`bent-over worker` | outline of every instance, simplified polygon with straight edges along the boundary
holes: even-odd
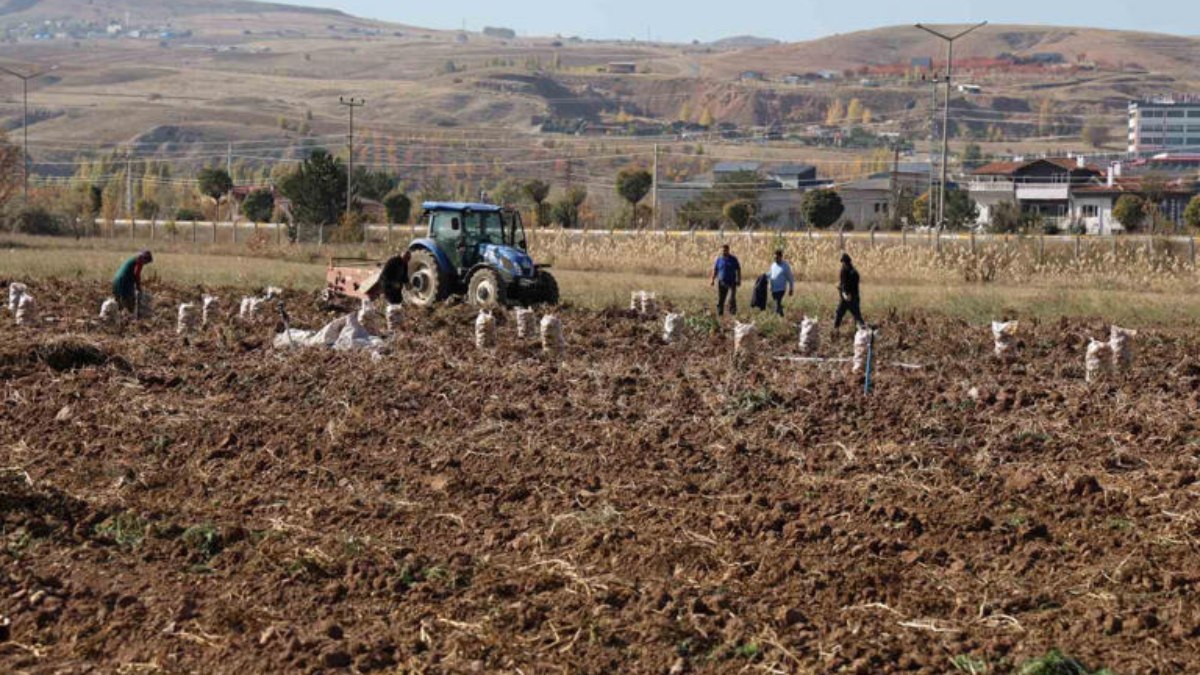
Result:
[[[144,250],[135,256],[127,260],[118,270],[113,280],[112,291],[115,298],[123,310],[133,313],[137,311],[138,297],[142,289],[141,275],[144,266],[153,262],[152,253],[148,250]]]

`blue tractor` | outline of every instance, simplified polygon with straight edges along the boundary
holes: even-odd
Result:
[[[404,300],[418,306],[427,306],[440,302],[453,295],[464,295],[471,304],[482,307],[554,304],[559,302],[559,286],[545,266],[536,265],[527,251],[527,240],[519,212],[488,204],[447,202],[425,202],[423,219],[428,225],[427,236],[411,243],[406,254],[393,259],[384,265],[380,279],[383,293],[391,299],[399,295],[399,285],[406,285]]]

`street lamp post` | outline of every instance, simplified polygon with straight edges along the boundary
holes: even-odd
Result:
[[[29,122],[28,113],[28,87],[29,81],[37,78],[56,68],[52,67],[48,70],[25,75],[1,66],[0,71],[22,80],[23,90],[23,116],[22,120],[23,140],[22,148],[23,154],[22,174],[23,178],[23,200],[28,204],[29,194],[29,166],[28,133]]]
[[[347,224],[353,207],[352,198],[352,190],[354,171],[354,113],[355,109],[366,105],[366,101],[360,98],[348,97],[339,97],[339,104],[349,109],[349,127],[348,142],[349,146],[346,197],[347,202],[345,211]],[[364,250],[366,249],[368,237],[368,225],[364,220],[363,228],[364,244]]]
[[[954,35],[947,35],[920,24],[914,26],[947,42],[947,66],[945,82],[946,88],[943,115],[942,138],[942,145],[941,188],[939,196],[938,217],[938,225],[939,231],[945,227],[945,198],[948,179],[948,137],[949,103],[952,84],[953,62],[953,46],[955,41],[986,25],[986,21],[974,25]]]

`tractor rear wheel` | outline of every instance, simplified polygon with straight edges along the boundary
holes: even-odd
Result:
[[[560,290],[557,282],[554,276],[548,272],[539,272],[538,292],[535,297],[535,302],[550,305],[555,305],[559,304],[560,298]]]
[[[449,281],[439,267],[436,259],[432,253],[422,248],[412,253],[408,267],[410,292],[407,296],[412,304],[419,307],[428,307],[447,298]]]
[[[468,287],[468,300],[472,305],[483,308],[491,308],[505,305],[507,301],[507,290],[498,273],[490,269],[481,269],[471,276]]]

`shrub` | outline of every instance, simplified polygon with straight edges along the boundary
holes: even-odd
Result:
[[[204,220],[204,215],[196,209],[185,207],[177,210],[175,217],[175,220],[180,221],[199,221]]]
[[[63,226],[62,218],[41,207],[34,206],[20,209],[11,217],[13,226],[17,231],[25,234],[54,236],[62,234]]]

